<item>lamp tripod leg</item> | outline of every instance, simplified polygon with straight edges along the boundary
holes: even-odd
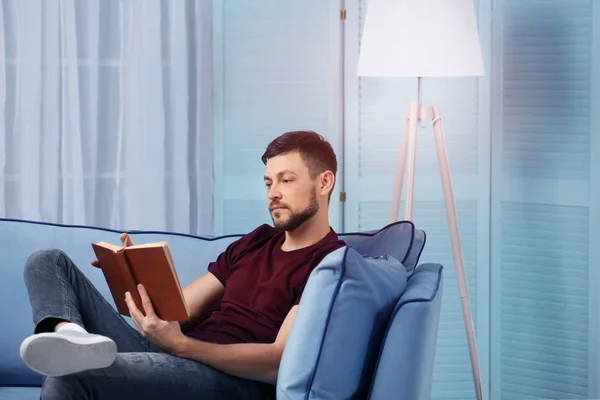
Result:
[[[482,400],[482,394],[481,381],[474,330],[470,308],[467,282],[458,227],[456,211],[447,155],[447,153],[439,111],[437,103],[432,104],[433,127],[445,203],[452,247],[454,263],[456,271],[458,283],[459,293],[461,300],[465,327],[466,331],[475,388],[477,400]]]
[[[398,220],[399,211],[401,195],[403,183],[404,173],[406,162],[408,138],[408,129],[409,117],[407,113],[405,120],[404,120],[402,136],[396,171],[394,187],[391,210],[390,209],[389,223],[392,223]]]
[[[392,223],[398,220],[400,202],[405,170],[407,166],[407,157],[408,159],[408,167],[407,190],[404,219],[412,220],[412,205],[414,194],[415,161],[417,128],[419,117],[419,107],[417,102],[412,101],[407,104],[406,110],[406,114],[403,126],[402,138],[396,171],[394,189],[390,214],[388,222]]]
[[[408,105],[409,122],[408,127],[408,137],[407,170],[407,178],[405,204],[405,211],[404,220],[413,221],[414,186],[415,187],[416,156],[417,136],[418,126],[420,118],[420,103],[411,100]]]

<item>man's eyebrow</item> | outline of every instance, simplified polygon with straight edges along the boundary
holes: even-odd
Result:
[[[285,174],[290,174],[297,175],[294,171],[287,169],[282,171],[281,171],[275,176],[279,177],[283,176]],[[272,180],[272,178],[268,176],[265,175],[264,178],[264,180]]]

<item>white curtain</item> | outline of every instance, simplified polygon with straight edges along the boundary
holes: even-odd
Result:
[[[211,234],[213,222],[212,190],[213,186],[211,82],[212,49],[210,0],[0,0],[0,217],[72,224],[86,224],[123,230],[132,229],[166,230],[196,234]]]

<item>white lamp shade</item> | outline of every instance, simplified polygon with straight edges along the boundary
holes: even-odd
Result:
[[[449,77],[484,76],[484,70],[473,0],[368,0],[358,63],[358,76],[393,77]]]

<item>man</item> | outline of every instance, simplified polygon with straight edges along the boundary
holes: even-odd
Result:
[[[21,344],[21,357],[29,367],[45,376],[42,392],[42,399],[133,399],[193,398],[204,399],[254,399],[274,397],[274,387],[284,346],[309,274],[326,255],[344,245],[329,225],[328,208],[337,170],[337,161],[331,146],[319,135],[308,130],[284,133],[269,144],[261,160],[266,166],[264,179],[269,209],[274,227],[265,224],[231,244],[208,268],[208,273],[184,288],[184,297],[191,310],[192,323],[165,322],[157,317],[143,287],[138,287],[145,309],[139,311],[128,292],[125,297],[137,330],[132,328],[105,300],[66,255],[58,250],[46,250],[35,253],[27,261],[24,275],[32,307],[35,332]],[[130,245],[129,238],[123,233],[122,240]]]

